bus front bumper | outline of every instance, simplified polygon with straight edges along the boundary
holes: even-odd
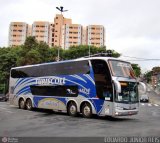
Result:
[[[120,110],[116,109],[114,113],[114,116],[125,116],[134,115],[138,114],[138,110]]]

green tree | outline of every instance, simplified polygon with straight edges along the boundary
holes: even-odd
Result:
[[[131,64],[133,69],[136,76],[137,77],[139,77],[141,74],[141,69],[139,65],[137,64]]]
[[[27,37],[24,44],[23,49],[25,52],[28,51],[29,51],[37,47],[38,43],[38,42],[34,36],[30,36],[28,37]]]
[[[78,46],[71,46],[68,50],[64,50],[62,56],[63,56],[62,59],[66,60],[70,59],[74,59],[82,57],[87,56],[89,55],[89,47],[90,49],[90,55],[98,54],[99,53],[107,53],[108,51],[111,52],[112,56],[113,57],[118,57],[121,55],[113,50],[106,50],[106,48],[104,47],[99,48],[94,46],[90,46],[90,47],[86,45],[80,45]]]
[[[153,71],[147,71],[144,75],[144,77],[147,82],[147,83],[151,82],[151,76],[153,75]]]
[[[51,61],[50,60],[50,56],[49,58],[50,54],[49,56],[50,51],[49,46],[48,47],[47,43],[43,42],[42,42],[38,43],[38,45],[36,47],[37,53],[38,51],[40,58],[40,62],[42,63]]]
[[[17,66],[16,62],[17,62],[18,57],[20,48],[18,47],[14,47],[16,48],[0,48],[0,64],[1,62],[0,67],[0,84],[3,85],[1,84],[5,85],[3,84],[7,85],[6,89],[5,87],[6,91],[4,92],[7,92],[8,86],[9,77],[10,71],[11,68]]]
[[[17,65],[20,66],[34,64],[40,63],[43,59],[41,61],[41,57],[39,51],[36,49],[38,49],[38,45],[40,47],[37,41],[35,38],[35,37],[30,36],[28,37],[27,37],[25,42],[24,45],[21,46],[21,48],[19,58],[17,62]]]

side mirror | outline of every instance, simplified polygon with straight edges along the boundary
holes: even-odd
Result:
[[[121,93],[121,85],[119,81],[115,80],[113,80],[114,86],[115,84],[116,93]]]
[[[139,87],[138,85],[139,92],[143,94],[146,93],[146,86],[143,82],[139,82]]]

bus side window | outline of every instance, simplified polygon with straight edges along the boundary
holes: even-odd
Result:
[[[91,61],[94,74],[95,82],[96,86],[97,96],[101,99],[105,99],[105,97],[110,97],[110,100],[112,100],[113,91],[112,88],[111,77],[108,66],[105,61],[101,60],[93,60]]]

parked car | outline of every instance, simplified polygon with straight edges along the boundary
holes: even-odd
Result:
[[[149,98],[147,94],[144,94],[140,96],[140,102],[149,102]]]
[[[8,96],[7,96],[4,94],[0,94],[0,101],[8,101]]]

